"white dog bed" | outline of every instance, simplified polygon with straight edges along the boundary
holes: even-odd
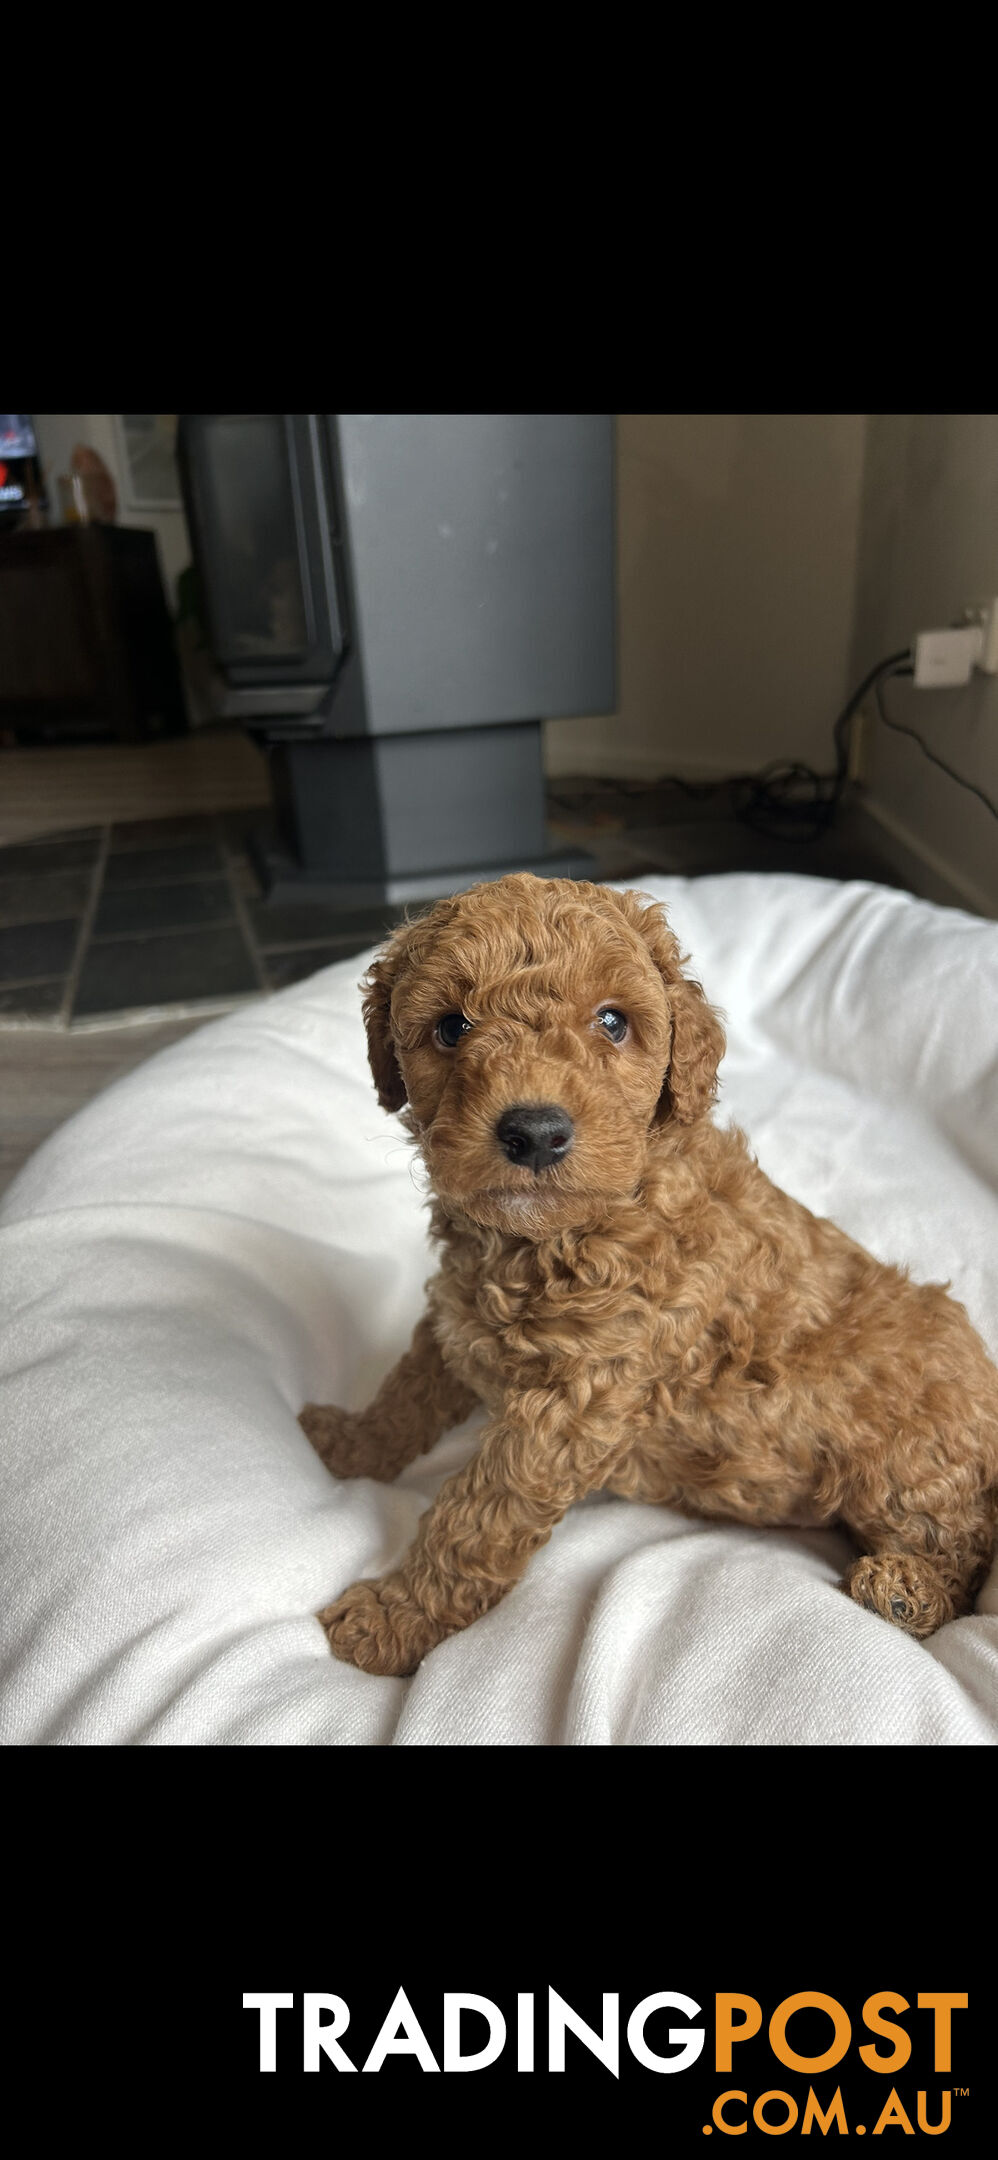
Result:
[[[370,1677],[332,1659],[313,1613],[353,1580],[394,1566],[440,1480],[473,1449],[475,1419],[391,1485],[331,1479],[295,1422],[306,1398],[362,1405],[407,1342],[431,1267],[419,1168],[397,1121],[378,1110],[366,1063],[355,959],[199,1031],[118,1083],[53,1136],[17,1178],[0,1213],[3,1331],[0,1340],[2,1671],[0,1738],[8,1744],[993,1744],[998,1738],[998,1588],[994,1574],[976,1611],[920,1645],[851,1602],[835,1586],[851,1551],[843,1535],[698,1524],[652,1506],[596,1497],[571,1512],[501,1606],[434,1652],[410,1681]],[[769,1174],[884,1258],[951,1285],[998,1356],[998,926],[881,888],[793,876],[648,880],[729,1028],[719,1116],[742,1124]]]

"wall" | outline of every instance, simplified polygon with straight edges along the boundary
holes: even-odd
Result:
[[[165,593],[171,609],[176,607],[176,580],[190,559],[190,547],[183,510],[140,510],[129,505],[125,475],[118,453],[117,439],[111,415],[39,415],[34,416],[53,524],[60,522],[58,475],[68,472],[71,453],[78,443],[85,443],[99,452],[112,472],[118,495],[118,520],[122,525],[155,530]]]
[[[798,757],[825,771],[832,767],[832,724],[849,691],[865,435],[864,415],[731,415],[631,414],[618,419],[619,668],[617,713],[606,717],[552,722],[545,731],[548,771],[635,775],[743,771],[781,757]]]
[[[614,715],[551,722],[545,732],[548,771],[648,775],[746,770],[786,755],[831,769],[831,725],[849,690],[880,655],[909,643],[917,629],[945,624],[966,604],[998,594],[998,415],[621,414],[617,426],[619,621],[618,707]],[[915,745],[870,721],[864,734],[863,771],[869,807],[890,832],[953,882],[973,906],[998,913],[998,830],[986,807],[927,761]],[[964,692],[921,692],[894,682],[887,693],[892,714],[917,727],[948,761],[998,801],[998,681],[979,678]],[[175,605],[177,575],[191,557],[182,511],[139,512],[128,505],[111,415],[37,415],[40,448],[57,517],[57,479],[78,440],[97,447],[115,475],[122,522],[156,530],[167,598]]]
[[[830,770],[832,723],[849,690],[864,441],[863,415],[631,414],[618,419],[619,703],[615,715],[552,722],[545,731],[547,770],[646,775],[740,771],[791,755]],[[175,604],[176,578],[191,554],[182,512],[141,512],[128,507],[111,415],[38,415],[37,426],[56,516],[56,480],[77,441],[88,441],[106,458],[118,485],[121,522],[156,529],[167,596]]]
[[[919,630],[946,626],[965,607],[998,595],[998,415],[871,415],[862,510],[853,669],[857,680],[881,657],[910,643]],[[884,824],[947,876],[973,906],[998,915],[998,824],[982,803],[928,761],[913,741],[893,735],[871,718],[864,731],[863,771],[868,805]],[[892,716],[915,728],[944,759],[998,802],[998,679],[976,676],[966,690],[922,691],[905,682],[890,683],[884,700]]]

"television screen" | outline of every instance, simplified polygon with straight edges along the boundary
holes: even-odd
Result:
[[[0,513],[17,514],[41,497],[40,478],[36,462],[39,448],[30,415],[0,413]]]
[[[29,415],[0,413],[0,459],[34,458],[37,454],[37,443],[31,419]]]

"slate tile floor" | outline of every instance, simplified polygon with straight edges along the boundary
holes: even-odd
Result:
[[[0,1023],[93,1023],[111,1015],[165,1008],[220,1008],[287,985],[376,943],[406,911],[398,906],[344,914],[319,899],[273,904],[264,899],[247,846],[248,831],[261,820],[257,810],[99,826],[0,848]],[[660,870],[689,875],[740,869],[806,870],[819,875],[903,883],[882,858],[872,822],[847,815],[819,842],[790,844],[761,836],[735,821],[723,801],[683,796],[674,788],[581,779],[552,782],[549,801],[553,840],[589,847],[608,879]]]
[[[400,917],[400,908],[346,915],[307,905],[268,913],[246,845],[246,817],[221,813],[100,827],[0,848],[0,1021],[79,1022],[132,1011],[199,1005],[221,1007],[286,985],[336,960],[366,950]]]

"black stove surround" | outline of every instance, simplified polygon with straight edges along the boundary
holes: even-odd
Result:
[[[541,730],[546,719],[609,712],[615,705],[614,480],[613,419],[608,415],[200,415],[181,415],[179,442],[184,495],[213,656],[227,686],[222,717],[237,719],[268,746],[278,841],[265,860],[266,880],[276,899],[303,887],[357,907],[427,898],[518,867],[549,875],[594,875],[597,866],[585,853],[551,851],[545,826]]]

